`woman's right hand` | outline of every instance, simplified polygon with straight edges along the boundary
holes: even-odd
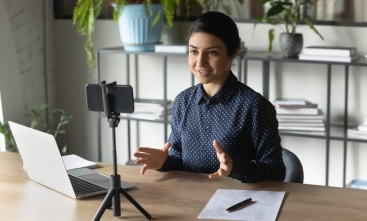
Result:
[[[143,175],[147,169],[149,169],[156,170],[161,168],[165,162],[168,156],[168,151],[170,147],[170,143],[168,141],[161,150],[157,149],[145,147],[140,147],[138,148],[138,152],[134,153],[133,156],[139,158],[135,163],[138,164],[144,164],[142,168],[141,169],[141,175]]]

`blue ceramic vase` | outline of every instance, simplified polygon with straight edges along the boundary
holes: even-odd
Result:
[[[142,4],[133,4],[131,5],[126,5],[123,9],[119,18],[118,22],[120,37],[125,50],[130,51],[154,51],[155,44],[158,44],[160,40],[163,26],[163,17],[164,13],[163,9],[163,5],[159,4],[151,4],[148,9],[152,12],[152,16],[147,15]],[[158,13],[160,13],[158,22],[153,25],[154,18],[156,17]]]

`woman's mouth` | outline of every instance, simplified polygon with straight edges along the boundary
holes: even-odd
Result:
[[[209,73],[211,72],[208,70],[197,70],[198,73],[202,76],[204,76],[208,74]]]

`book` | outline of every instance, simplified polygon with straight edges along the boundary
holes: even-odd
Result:
[[[312,127],[296,126],[283,126],[279,125],[278,128],[278,130],[287,130],[304,131],[325,131],[325,127]]]
[[[95,168],[97,167],[97,163],[87,160],[77,155],[74,154],[62,156],[62,157],[66,170],[74,169],[79,168]]]
[[[298,115],[317,115],[318,113],[318,108],[275,108],[276,110],[277,115],[285,115],[289,114]]]
[[[280,119],[281,120],[285,119],[290,120],[320,120],[324,120],[324,116],[322,112],[323,111],[319,109],[317,115],[298,115],[294,114],[284,115],[278,115],[276,116],[279,122]]]
[[[354,55],[358,52],[357,51],[355,47],[344,47],[324,46],[310,46],[303,49],[303,54],[310,55],[315,55],[334,56],[346,56],[346,57]]]
[[[367,125],[361,124],[363,125],[359,125],[358,128],[359,131],[362,131],[367,133]]]
[[[275,106],[276,105],[306,105],[307,101],[305,99],[297,98],[279,98],[274,101]]]
[[[347,130],[348,135],[354,135],[365,136],[367,139],[367,131],[361,131],[357,129],[359,128],[352,128]]]
[[[356,54],[352,56],[331,56],[315,55],[299,54],[298,59],[301,60],[305,60],[322,61],[326,61],[343,62],[351,62],[358,59],[360,57]]]
[[[319,123],[301,122],[281,122],[280,121],[279,126],[289,126],[306,127],[324,127],[324,123],[323,122]]]
[[[278,118],[278,122],[281,123],[322,123],[325,121],[322,119],[297,119],[299,118],[294,119],[290,118],[292,119],[286,119]],[[311,114],[310,116],[312,116]]]
[[[138,98],[140,99],[134,99],[134,103],[135,107],[143,107],[141,106],[148,107],[164,107],[164,100],[152,99],[142,99]],[[171,100],[167,100],[167,106],[171,106],[173,102]]]
[[[123,117],[126,117],[135,119],[150,120],[154,121],[155,120],[164,120],[164,118],[163,114],[157,114],[141,113],[137,113],[127,114],[121,113],[122,118]],[[172,116],[171,114],[168,114],[167,118],[169,122],[171,120]]]
[[[348,185],[348,187],[356,189],[360,189],[367,190],[367,180],[360,180],[356,179],[358,180],[352,180]]]
[[[188,53],[188,46],[186,45],[171,45],[157,44],[159,45],[155,45],[155,52],[170,53]]]
[[[317,108],[317,104],[312,103],[308,101],[306,101],[306,103],[301,105],[293,104],[283,104],[273,103],[274,107],[279,108]]]

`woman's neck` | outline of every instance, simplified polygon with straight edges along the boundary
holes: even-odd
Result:
[[[226,77],[217,82],[211,82],[207,84],[203,84],[204,94],[207,99],[209,99],[215,95],[220,89],[227,79],[229,77],[230,71],[229,71]]]

